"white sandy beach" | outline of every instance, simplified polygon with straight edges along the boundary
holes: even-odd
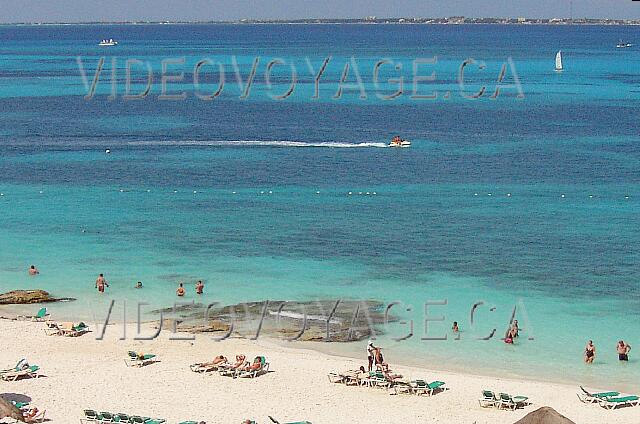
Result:
[[[541,406],[550,406],[577,423],[640,423],[640,408],[626,408],[609,412],[598,406],[581,404],[576,396],[577,387],[546,383],[501,379],[406,367],[393,367],[393,352],[386,352],[393,369],[406,377],[445,381],[449,390],[432,396],[392,395],[381,389],[353,387],[329,383],[326,373],[360,367],[365,362],[332,356],[310,350],[284,347],[264,339],[256,341],[237,339],[215,342],[206,334],[197,336],[195,341],[169,341],[169,331],[152,341],[119,340],[122,328],[108,328],[105,340],[97,341],[95,332],[76,338],[45,335],[43,323],[0,320],[3,347],[0,351],[0,368],[10,368],[22,357],[39,366],[45,377],[0,383],[0,393],[19,393],[31,397],[35,406],[46,411],[51,423],[79,422],[84,409],[91,409],[165,418],[169,424],[189,420],[202,420],[208,423],[239,423],[248,418],[267,424],[269,414],[284,422],[307,420],[315,424],[346,423],[512,423]],[[232,379],[216,374],[204,375],[190,372],[189,364],[213,359],[218,353],[231,357],[237,353],[245,353],[250,360],[257,355],[265,355],[270,363],[272,372],[254,379]],[[516,412],[480,408],[477,400],[483,388],[529,397],[534,404]],[[141,368],[129,368],[124,364],[127,350],[158,354],[161,362]],[[131,326],[128,336],[133,337],[135,329]]]

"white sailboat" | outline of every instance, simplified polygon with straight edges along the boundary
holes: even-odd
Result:
[[[562,71],[563,69],[562,56],[562,52],[560,51],[558,51],[556,55],[555,62],[555,70],[558,71]]]

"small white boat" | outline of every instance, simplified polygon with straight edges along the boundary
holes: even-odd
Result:
[[[618,44],[617,43],[616,48],[629,48],[633,46],[631,43],[626,43],[621,40],[620,40]]]
[[[401,139],[399,136],[395,136],[389,144],[388,147],[402,148],[406,148],[411,146],[411,142],[410,141]]]
[[[558,51],[556,55],[555,62],[555,71],[561,71],[563,70],[562,53],[561,51]]]
[[[105,47],[110,46],[114,46],[118,45],[118,42],[112,39],[104,39],[100,41],[101,42],[97,45]]]

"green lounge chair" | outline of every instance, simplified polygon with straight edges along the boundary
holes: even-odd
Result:
[[[163,419],[159,419],[155,418],[157,419],[149,419],[144,422],[144,424],[162,424],[166,422],[167,421]]]
[[[520,407],[523,407],[528,404],[528,397],[522,396],[516,396],[514,397],[508,394],[504,393],[500,393],[500,402],[498,406],[500,408],[505,408],[510,409],[514,411]]]
[[[36,315],[27,315],[17,316],[18,321],[19,320],[25,320],[29,319],[33,321],[41,322],[44,321],[47,316],[49,316],[48,312],[46,307],[42,307],[37,313]]]
[[[129,423],[130,421],[130,416],[127,414],[122,413],[118,413],[114,415],[114,422],[125,423]]]
[[[617,397],[610,397],[604,398],[600,400],[600,405],[606,409],[611,410],[621,407],[632,406],[638,406],[640,403],[640,397],[632,395],[627,396]]]
[[[15,381],[19,379],[24,377],[29,378],[37,378],[40,376],[38,372],[39,370],[39,366],[35,365],[30,366],[30,367],[23,370],[16,370],[10,371],[0,374],[0,379],[7,381]]]
[[[246,371],[240,370],[236,377],[245,378],[254,378],[262,374],[268,373],[269,365],[264,356],[259,356],[254,359],[253,364],[257,364],[259,360],[260,367],[254,370],[248,371],[244,370]]]
[[[482,393],[482,397],[479,401],[480,406],[484,408],[491,407],[495,407],[499,405],[500,401],[496,396],[494,392],[492,391],[487,390],[483,390]]]
[[[124,360],[127,366],[140,367],[159,361],[156,359],[157,355],[153,354],[148,354],[140,355],[136,352],[132,351],[128,351],[128,360]]]
[[[436,381],[429,383],[423,380],[415,380],[410,383],[413,393],[418,395],[423,394],[433,395],[436,391],[441,390],[445,390],[441,387],[445,385],[445,383],[440,381]]]
[[[93,422],[101,422],[103,418],[102,415],[98,414],[95,410],[84,410],[84,421]]]
[[[577,395],[581,402],[586,403],[599,403],[599,401],[605,398],[612,397],[616,397],[620,395],[620,393],[616,391],[592,393],[588,391],[582,386],[580,386],[581,392],[577,394]]]
[[[103,411],[98,414],[101,416],[100,422],[103,423],[108,422],[108,423],[112,422],[116,422],[114,419],[114,415],[111,413],[104,411]]]
[[[311,424],[310,422],[306,421],[298,421],[300,422],[282,423],[283,424]],[[281,424],[280,422],[275,419],[271,416],[268,416],[271,421],[275,424]]]

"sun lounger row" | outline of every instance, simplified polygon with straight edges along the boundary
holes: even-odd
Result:
[[[578,398],[584,403],[597,404],[605,409],[612,410],[622,407],[636,406],[640,405],[640,397],[633,395],[621,395],[621,393],[616,391],[598,392],[590,392],[580,385],[580,391],[578,394]]]
[[[497,396],[493,391],[487,390],[483,390],[481,399],[479,401],[480,406],[485,408],[490,407],[494,407],[500,409],[504,409],[515,410],[531,404],[526,396],[512,396],[505,393],[501,393]]]
[[[228,361],[226,357],[220,355],[211,362],[207,363],[201,363],[193,364],[189,367],[193,372],[202,373],[206,373],[216,371],[223,376],[229,376],[235,378],[253,378],[269,372],[269,364],[264,356],[257,356],[252,363],[246,360],[246,355],[236,355],[236,361],[232,363]]]
[[[445,383],[441,381],[434,381],[429,383],[424,380],[419,380],[405,381],[390,375],[381,371],[369,372],[364,372],[361,370],[350,370],[340,373],[328,373],[329,382],[336,383],[341,383],[346,385],[374,387],[386,389],[393,389],[395,394],[403,393],[407,393],[419,395],[423,394],[432,395],[438,391],[446,390],[444,387]]]
[[[123,413],[98,412],[94,410],[84,410],[84,416],[81,421],[88,423],[111,423],[134,424],[161,424],[166,422],[166,420],[162,419],[128,415]]]

